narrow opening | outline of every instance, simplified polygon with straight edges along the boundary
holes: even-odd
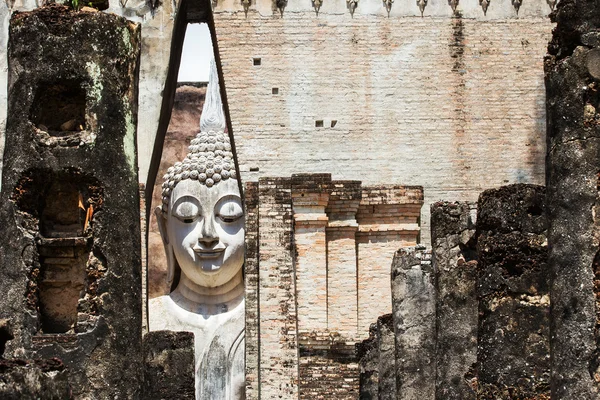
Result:
[[[78,190],[71,182],[66,181],[54,181],[49,189],[45,199],[45,206],[41,215],[40,222],[41,234],[46,237],[54,238],[83,236],[86,212],[83,202],[82,194]]]
[[[152,197],[147,199],[148,227],[148,261],[147,272],[148,290],[147,295],[149,299],[169,293],[171,286],[167,283],[165,267],[167,261],[155,214],[150,211],[162,203],[162,178],[170,167],[184,159],[188,153],[191,140],[199,133],[199,122],[205,99],[211,61],[215,53],[210,26],[206,23],[185,23],[185,35],[182,28],[174,32],[174,40],[182,42],[181,49],[173,48],[171,54],[171,60],[181,57],[176,75],[169,77],[165,86],[170,88],[164,99],[172,96],[173,102],[163,102],[161,121],[153,154],[148,179],[149,191]],[[210,1],[205,4],[210,8]],[[171,106],[168,112],[166,106]]]
[[[21,212],[20,224],[34,236],[38,255],[37,262],[30,266],[28,290],[26,294],[28,306],[39,311],[40,332],[46,334],[54,334],[83,332],[93,327],[97,318],[99,300],[95,296],[95,283],[103,274],[106,263],[93,256],[93,222],[94,212],[102,208],[102,187],[97,181],[75,170],[56,173],[48,170],[33,170],[24,176],[15,189],[13,198]]]
[[[14,338],[11,331],[9,321],[8,319],[0,319],[0,358],[2,358],[5,350],[6,344],[6,343]]]
[[[180,65],[177,80],[179,85],[183,85],[188,83],[195,85],[200,82],[207,82],[208,78],[210,62],[213,51],[212,41],[207,23],[194,23],[187,25],[186,32],[184,39]]]
[[[277,88],[272,88],[272,94],[276,95],[279,94],[279,89]]]
[[[250,167],[250,172],[257,172],[259,171],[259,167]]]
[[[260,66],[261,64],[261,58],[253,58],[253,65],[256,66]]]
[[[337,120],[332,120],[331,123],[331,128],[334,128],[337,124]]]
[[[86,266],[89,255],[89,250],[86,245],[87,241],[79,241],[59,239],[43,241],[37,248],[40,255],[40,275],[38,283],[39,291],[39,304],[41,328],[42,333],[60,333],[75,332],[77,321],[79,299],[84,296],[86,284]]]
[[[53,136],[63,136],[82,131],[86,128],[85,122],[86,104],[86,93],[82,86],[80,81],[68,80],[63,80],[51,83],[43,83],[37,87],[32,106],[30,110],[30,119],[37,128],[46,132]]]
[[[323,120],[316,120],[315,123],[315,127],[323,127],[324,125],[324,124]]]

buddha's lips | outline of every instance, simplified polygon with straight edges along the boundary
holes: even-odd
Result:
[[[215,249],[194,249],[194,251],[197,255],[198,257],[203,258],[215,258],[221,255],[225,250],[225,248],[219,248]]]

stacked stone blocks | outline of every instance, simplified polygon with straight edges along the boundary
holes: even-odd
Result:
[[[435,203],[432,208],[432,240],[434,247],[431,255],[423,249],[400,249],[391,267],[395,351],[391,354],[384,351],[388,329],[380,321],[372,326],[371,337],[360,345],[363,357],[360,361],[361,379],[360,395],[366,398],[386,398],[392,390],[387,383],[388,364],[395,365],[395,399],[506,399],[523,398],[550,399],[550,312],[546,234],[548,227],[545,203],[545,189],[540,186],[520,184],[482,192],[477,207],[477,219],[473,203]],[[363,350],[374,347],[374,337],[379,344],[378,353]],[[428,259],[433,255],[433,267]]]

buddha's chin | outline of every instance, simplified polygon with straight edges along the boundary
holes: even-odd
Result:
[[[182,268],[182,272],[186,275],[188,279],[198,286],[209,288],[216,288],[225,285],[234,279],[234,278],[241,269],[241,265],[237,267],[229,264],[225,265],[215,262],[217,260],[197,260],[194,267],[194,270],[188,271],[184,268]]]

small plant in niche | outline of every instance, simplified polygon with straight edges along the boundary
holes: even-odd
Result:
[[[109,5],[109,1],[107,0],[65,0],[64,4],[74,10],[77,11],[85,7],[91,8],[102,11],[108,9]]]

